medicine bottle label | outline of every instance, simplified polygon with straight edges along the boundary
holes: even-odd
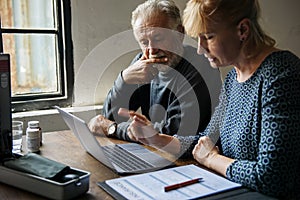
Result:
[[[27,150],[29,152],[38,152],[40,149],[40,130],[35,128],[36,129],[28,128],[27,127],[26,134]]]

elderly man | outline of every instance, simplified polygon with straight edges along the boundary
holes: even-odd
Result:
[[[134,138],[129,137],[127,133],[127,129],[130,123],[127,118],[118,115],[119,108],[125,108],[135,111],[139,109],[153,124],[153,126],[158,132],[170,135],[193,135],[205,129],[211,117],[211,101],[208,87],[199,72],[200,65],[208,65],[204,58],[200,58],[195,49],[190,46],[183,46],[184,32],[184,28],[181,22],[180,11],[173,1],[167,0],[149,0],[144,3],[139,5],[132,13],[132,18],[131,22],[135,38],[139,44],[142,51],[133,59],[132,64],[121,72],[115,81],[113,86],[109,92],[104,104],[103,111],[103,115],[96,116],[89,122],[89,126],[92,131],[96,133],[103,133],[108,136],[130,141],[134,141]]]

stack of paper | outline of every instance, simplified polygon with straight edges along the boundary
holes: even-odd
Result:
[[[230,181],[220,176],[215,174],[196,166],[191,164],[192,165],[181,166],[153,172],[142,174],[119,178],[114,179],[105,181],[106,186],[126,199],[165,199],[192,199],[202,197],[213,194],[232,189],[241,187],[241,185]],[[197,178],[203,178],[197,183],[186,186],[173,190],[167,192],[166,193],[164,189],[166,186],[175,184]]]

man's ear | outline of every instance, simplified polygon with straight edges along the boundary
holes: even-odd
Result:
[[[250,20],[247,18],[242,19],[239,23],[237,29],[238,27],[238,34],[240,38],[241,41],[243,41],[247,39],[249,35],[250,29]]]
[[[177,26],[177,31],[179,32],[181,40],[183,41],[185,32],[184,26],[180,24],[180,25]]]
[[[177,26],[177,31],[183,34],[185,33],[185,31],[184,26],[180,24],[180,25]]]

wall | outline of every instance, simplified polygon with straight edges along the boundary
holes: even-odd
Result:
[[[132,10],[144,0],[128,0],[124,1],[120,0],[72,0],[72,31],[74,46],[74,58],[76,78],[74,100],[74,106],[101,104],[102,103],[109,89],[120,70],[127,67],[132,57],[136,52],[139,49],[131,33],[130,19]],[[300,8],[300,1],[296,0],[261,0],[262,16],[263,20],[262,22],[263,26],[268,33],[276,39],[280,48],[290,49],[300,57],[300,13],[298,9]],[[183,10],[186,1],[176,0],[177,5]],[[225,69],[223,73],[227,73]]]
[[[86,121],[100,111],[100,107],[94,107],[94,105],[100,105],[103,101],[108,91],[120,70],[128,66],[133,56],[137,52],[139,48],[132,35],[130,21],[131,13],[134,8],[145,0],[71,0],[72,14],[72,32],[74,48],[75,80],[74,107],[91,106],[72,110],[78,115],[83,117]],[[300,11],[300,0],[260,0],[262,11],[262,23],[265,30],[276,39],[280,48],[289,49],[300,57]],[[36,111],[38,112],[20,113],[13,114],[13,118],[25,121],[25,123],[29,120],[40,120],[42,128],[46,131],[51,131],[65,129],[67,128],[55,111]],[[175,0],[178,6],[183,10],[185,6],[186,1],[180,0]],[[230,68],[227,68],[221,71],[223,77]]]
[[[132,58],[139,49],[138,45],[134,39],[131,29],[130,20],[132,10],[144,0],[128,0],[124,1],[116,0],[87,0],[83,1],[77,0],[72,0],[71,4],[72,8],[72,32],[74,44],[74,60],[76,77],[74,91],[75,106],[82,105],[92,105],[102,103],[106,95],[118,73],[123,69],[128,66]],[[178,1],[181,5],[183,8],[184,2]]]

